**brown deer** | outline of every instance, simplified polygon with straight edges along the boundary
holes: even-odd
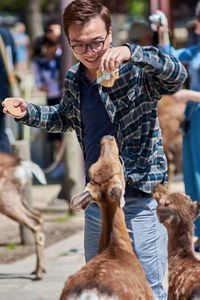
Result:
[[[185,108],[185,103],[180,103],[175,101],[172,96],[163,96],[158,103],[158,117],[161,129],[162,135],[163,146],[168,162],[168,178],[169,176],[168,186],[169,186],[173,178],[175,172],[182,173],[182,136],[180,130],[180,124],[183,119],[183,115]]]
[[[123,193],[124,195],[125,184],[122,166],[119,159],[117,145],[114,137],[106,136],[101,140],[101,152],[98,161],[92,165],[89,171],[90,181],[87,185],[85,192],[77,195],[72,198],[71,205],[72,209],[85,209],[90,202],[94,202],[99,205],[101,211],[102,221],[102,229],[100,238],[98,255],[91,260],[79,271],[69,277],[65,284],[61,295],[60,300],[76,299],[80,299],[85,296],[84,299],[131,300],[147,299],[151,300],[155,299],[149,284],[146,278],[142,267],[133,250],[129,235],[126,227],[124,214],[122,208],[124,204]]]
[[[40,173],[39,176],[43,184],[45,184],[45,179],[38,166],[31,162],[21,160],[15,156],[7,153],[0,152],[0,212],[15,221],[29,228],[33,232],[35,240],[37,261],[35,271],[33,272],[36,276],[35,280],[36,279],[42,279],[44,270],[44,242],[43,223],[43,219],[41,215],[37,212],[31,209],[27,204],[25,198],[25,188],[29,181],[32,175],[32,171]]]
[[[200,299],[200,261],[197,257],[194,251],[193,240],[193,222],[200,214],[200,202],[192,202],[189,196],[182,193],[169,193],[165,187],[159,184],[154,191],[154,198],[158,201],[157,214],[160,222],[166,227],[168,234],[168,279],[169,283],[168,294],[168,300],[196,300]]]

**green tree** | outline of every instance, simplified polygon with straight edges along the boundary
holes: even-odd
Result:
[[[1,0],[0,3],[0,11],[17,11],[21,10],[25,8],[26,4],[27,1],[25,0]]]
[[[27,27],[27,31],[30,37],[31,41],[34,41],[36,37],[42,34],[43,32],[42,18],[41,7],[41,1],[39,0],[27,0],[25,8],[25,14],[26,18],[25,22]]]
[[[0,3],[0,11],[2,12],[6,11],[7,12],[13,12],[17,13],[22,17],[22,21],[26,23],[27,31],[30,37],[31,41],[33,41],[37,36],[42,34],[43,32],[43,27],[42,16],[48,6],[52,4],[58,4],[58,0],[1,0]]]
[[[28,0],[1,0],[0,3],[0,11],[17,11],[25,9],[27,4],[28,4]],[[39,3],[42,10],[46,10],[45,9],[49,3],[58,3],[58,0],[39,0]]]
[[[140,17],[143,16],[143,17],[148,15],[149,11],[149,1],[147,0],[127,0],[128,8],[130,14],[136,16]]]

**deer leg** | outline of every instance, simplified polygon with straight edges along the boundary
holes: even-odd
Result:
[[[172,182],[175,171],[175,166],[173,162],[169,162],[168,165],[168,177],[167,188],[169,188],[169,187]]]
[[[30,207],[28,205],[26,200],[22,200],[23,204],[26,208],[26,209],[32,213],[34,215],[36,215],[36,217],[41,217],[41,214],[37,211],[36,211]]]
[[[169,149],[167,153],[166,154],[168,162],[168,178],[167,187],[168,189],[170,185],[173,179],[173,178],[175,171],[174,156],[173,152],[171,152],[173,151]]]
[[[9,191],[6,188],[6,193],[1,193],[0,204],[0,212],[5,215],[30,229],[33,232],[35,240],[36,250],[37,261],[36,268],[34,272],[37,279],[41,279],[43,274],[44,268],[44,234],[42,229],[43,225],[42,217],[40,215],[38,218],[37,214],[34,214],[24,206],[21,195],[15,190]]]
[[[33,274],[35,274],[37,279],[42,279],[43,275],[44,271],[45,273],[44,256],[44,250],[45,238],[44,233],[40,230],[36,230],[34,233],[35,240],[36,252],[37,261],[36,264],[36,268]]]

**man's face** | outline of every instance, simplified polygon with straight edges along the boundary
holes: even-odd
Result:
[[[95,71],[98,69],[102,56],[109,47],[112,40],[112,31],[110,27],[108,34],[107,32],[105,24],[100,17],[95,17],[83,25],[76,24],[72,24],[68,29],[69,35],[69,42],[71,46],[80,45],[81,49],[84,44],[94,43],[103,42],[100,46],[100,50],[91,49],[90,46],[87,46],[87,51],[82,54],[78,54],[74,52],[76,48],[72,49],[73,53],[77,60],[78,60],[84,64],[86,68],[90,71]]]

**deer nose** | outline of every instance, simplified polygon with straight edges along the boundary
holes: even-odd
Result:
[[[113,136],[109,135],[104,136],[105,140],[106,139],[112,140],[113,138]]]

